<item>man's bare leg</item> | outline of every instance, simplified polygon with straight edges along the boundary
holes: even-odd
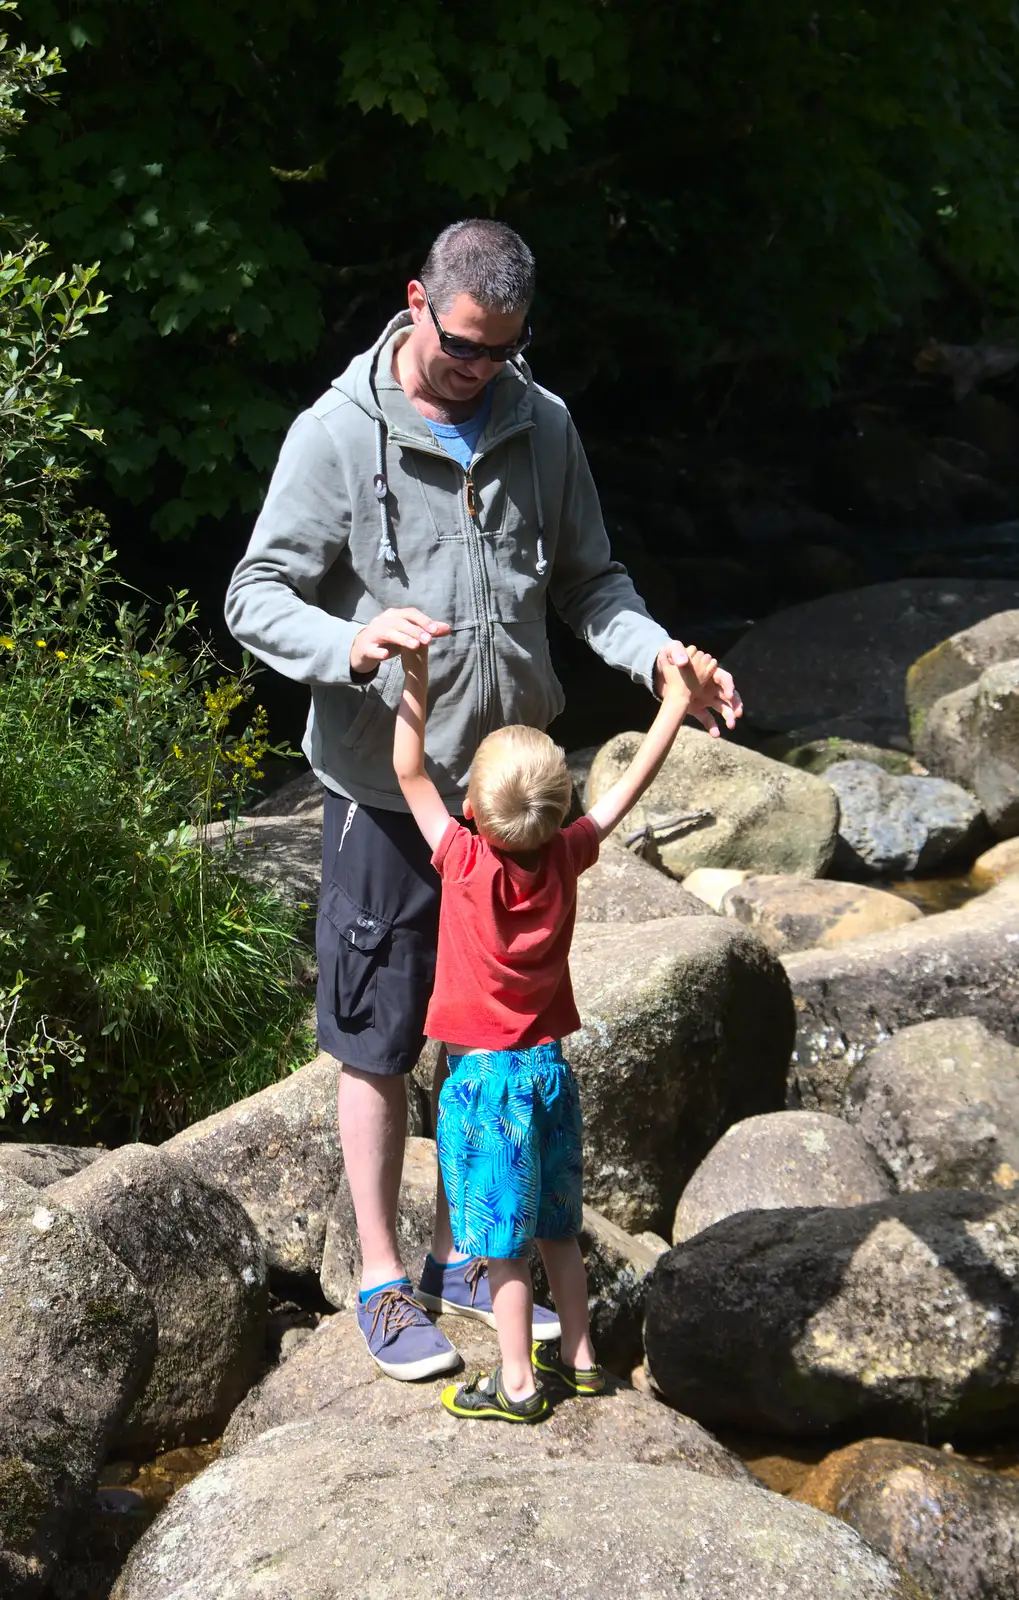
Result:
[[[403,1077],[372,1074],[344,1066],[340,1076],[338,1094],[338,1123],[344,1162],[353,1202],[362,1255],[361,1287],[364,1291],[406,1275],[395,1235],[407,1124],[406,1084]]]
[[[440,1166],[437,1171],[435,1214],[431,1246],[432,1259],[436,1262],[446,1264],[466,1259],[463,1253],[457,1250],[453,1241],[450,1224],[448,1203]],[[433,1129],[437,1128],[439,1095],[443,1084],[449,1075],[446,1047],[441,1045],[432,1086],[431,1105]]]

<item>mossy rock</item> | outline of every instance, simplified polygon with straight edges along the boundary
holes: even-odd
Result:
[[[913,771],[913,764],[910,756],[904,752],[885,748],[869,743],[834,736],[792,745],[777,758],[792,766],[819,776],[838,763],[848,761],[866,761],[895,776],[907,776]]]

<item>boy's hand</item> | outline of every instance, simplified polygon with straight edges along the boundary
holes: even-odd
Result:
[[[379,663],[402,651],[416,651],[430,645],[434,638],[450,634],[450,624],[430,618],[416,607],[389,608],[371,620],[355,637],[350,652],[350,667],[353,674],[373,673]]]
[[[662,665],[663,699],[667,700],[674,695],[689,697],[688,713],[698,718],[713,737],[720,737],[720,731],[711,712],[711,707],[720,707],[717,677],[718,664],[716,658],[692,646],[684,651],[684,663],[678,666],[668,655]]]
[[[730,731],[735,728],[736,720],[744,713],[741,698],[735,688],[731,674],[716,664],[714,678],[715,692],[707,699],[702,699],[698,709],[691,708],[691,712],[714,737],[720,734],[713,712],[718,713]],[[678,641],[670,641],[658,654],[654,674],[654,689],[659,698],[664,696],[666,663],[678,667],[687,663],[690,652]]]

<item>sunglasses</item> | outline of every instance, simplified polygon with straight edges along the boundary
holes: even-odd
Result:
[[[425,295],[426,303],[437,333],[441,351],[445,355],[455,360],[472,361],[484,358],[495,364],[505,363],[523,352],[530,343],[532,334],[530,323],[526,323],[517,340],[510,344],[489,346],[447,333],[442,326],[426,291]]]

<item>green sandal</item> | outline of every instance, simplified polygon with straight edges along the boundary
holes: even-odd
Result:
[[[552,1413],[544,1392],[539,1388],[535,1394],[521,1401],[513,1401],[503,1391],[501,1381],[501,1365],[491,1374],[476,1374],[463,1386],[450,1385],[443,1390],[441,1400],[443,1407],[455,1417],[496,1420],[518,1423],[533,1423],[541,1421]]]
[[[562,1361],[557,1342],[539,1342],[532,1346],[532,1362],[536,1371],[555,1377],[576,1395],[584,1397],[597,1395],[605,1389],[605,1378],[600,1368],[581,1369],[568,1366]]]

